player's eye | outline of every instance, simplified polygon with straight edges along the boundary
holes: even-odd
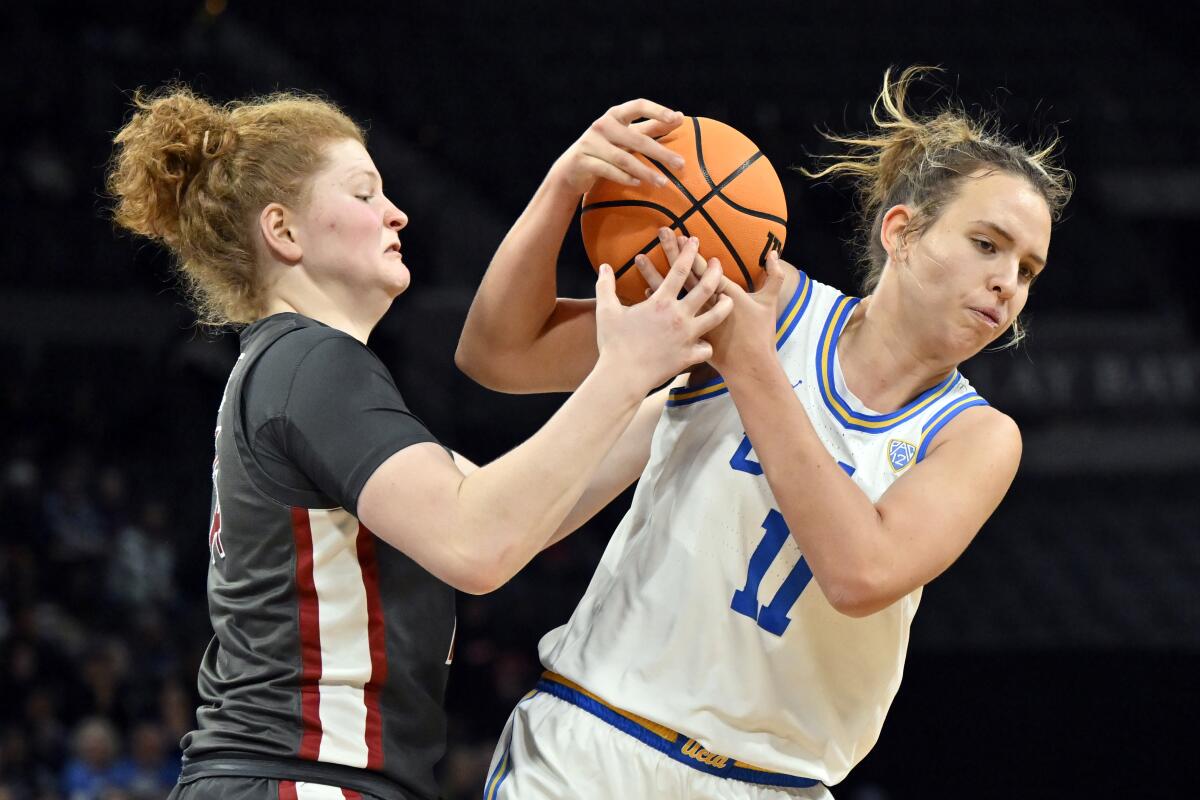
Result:
[[[372,194],[368,194],[366,195],[357,195],[357,198],[364,201],[364,202],[368,202],[376,196]]]
[[[974,238],[973,240],[981,251],[991,254],[996,252],[996,247],[991,241],[984,238]]]

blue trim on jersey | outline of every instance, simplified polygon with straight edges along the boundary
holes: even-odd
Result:
[[[879,433],[887,431],[915,417],[953,389],[961,379],[961,374],[956,370],[941,383],[925,392],[897,411],[879,415],[856,412],[837,391],[834,366],[837,343],[844,327],[856,305],[860,302],[861,298],[843,296],[834,302],[821,333],[815,356],[819,392],[826,407],[837,421],[845,428],[868,433]]]
[[[509,749],[504,756],[508,761],[506,769],[502,771],[500,779],[496,784],[493,791],[493,800],[499,797],[500,789],[506,778],[513,772],[513,764],[511,752],[511,742],[510,740]]]
[[[974,391],[950,401],[927,421],[922,427],[922,436],[915,460],[919,462],[924,458],[930,444],[943,427],[963,411],[972,407],[989,405],[986,400]]]
[[[499,795],[500,788],[507,776],[512,773],[511,747],[512,743],[512,731],[510,730],[508,740],[501,758],[485,783],[484,800],[495,800]],[[538,690],[534,689],[527,693],[517,705],[522,703],[539,694]]]
[[[674,740],[670,740],[630,719],[607,705],[574,689],[543,677],[536,685],[537,690],[550,694],[587,712],[685,766],[707,774],[762,785],[795,788],[807,788],[819,784],[816,780],[741,766],[731,758],[725,758],[725,765],[719,767],[699,760],[694,756],[685,753],[684,748],[693,747],[699,748],[698,742],[674,732]]]
[[[777,320],[776,327],[776,350],[781,349],[804,314],[812,297],[812,281],[803,271],[799,271],[800,280],[794,293]],[[723,378],[719,375],[703,384],[695,387],[681,387],[670,390],[667,407],[679,407],[726,394],[728,389]]]
[[[484,800],[495,800],[499,789],[499,785],[507,775],[507,769],[509,762],[511,746],[511,739],[512,735],[510,731],[509,740],[505,747],[504,753],[485,784]],[[498,781],[496,776],[500,776]]]
[[[976,392],[973,391],[966,394],[951,399],[941,408],[927,419],[921,429],[923,439],[925,437],[929,428],[938,422],[942,416],[953,408],[957,403],[971,399],[984,399]]]

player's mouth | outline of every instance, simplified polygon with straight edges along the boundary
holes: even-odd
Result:
[[[385,249],[385,254],[393,254],[400,255],[401,250],[399,242],[394,242]]]
[[[988,326],[994,328],[999,327],[1003,318],[1002,314],[998,309],[983,307],[969,307],[969,311],[977,318],[984,322]]]

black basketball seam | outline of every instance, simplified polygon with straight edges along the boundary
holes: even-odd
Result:
[[[671,228],[673,229],[677,226],[687,236],[691,235],[687,228],[683,218],[677,215],[669,209],[651,201],[637,200],[617,200],[613,201],[601,201],[583,206],[581,213],[585,213],[594,209],[627,206],[633,206],[650,208],[661,213],[672,221]],[[658,242],[656,238],[643,247],[622,266],[614,271],[614,280],[618,279],[633,266],[636,255],[649,253]]]
[[[725,203],[741,213],[777,223],[782,226],[786,226],[786,220],[782,218],[763,212],[753,210],[742,206],[731,200],[722,193],[718,192],[716,197],[725,202]]]
[[[672,211],[668,208],[659,204],[650,201],[638,200],[616,200],[612,201],[602,201],[582,206],[581,213],[587,213],[595,209],[628,206],[646,207],[658,211],[676,223],[680,222],[680,218]]]
[[[716,196],[734,209],[745,214],[770,221],[776,222],[781,225],[786,226],[786,220],[776,216],[746,208],[728,198],[720,190],[725,184],[720,187],[716,186],[712,180],[703,156],[702,145],[702,130],[697,117],[692,117],[695,138],[697,158],[703,176],[710,187],[716,190]]]
[[[694,140],[698,162],[703,176],[705,180],[712,189],[717,188],[710,176],[702,153],[701,128],[698,117],[692,117],[694,132]]]
[[[750,291],[754,291],[755,287],[752,279],[746,267],[737,251],[732,245],[722,230],[701,206],[698,209],[699,213],[706,219],[734,258],[737,265],[746,281],[746,284]]]
[[[699,212],[712,227],[733,257],[749,288],[754,290],[754,284],[748,270],[736,250],[720,228],[703,208],[704,204],[714,196],[721,196],[720,191],[748,168],[763,155],[761,151],[757,151],[718,184],[714,184],[703,165],[702,157],[697,156],[706,180],[712,188],[705,196],[697,200],[675,175],[661,163],[649,157],[646,158],[675,185],[693,205],[680,218],[681,222],[693,213]],[[633,264],[632,259],[617,273],[617,278]],[[654,239],[640,252],[645,253],[658,241]]]
[[[583,211],[599,207],[611,207],[623,205],[635,205],[656,208],[672,219],[672,230],[677,225],[683,234],[690,236],[684,223],[688,217],[697,212],[710,224],[733,257],[749,288],[754,290],[754,284],[748,270],[737,252],[719,226],[703,208],[704,204],[715,195],[740,212],[786,225],[784,221],[778,218],[738,206],[721,194],[721,190],[739,176],[764,154],[760,151],[755,152],[719,183],[713,183],[703,159],[699,131],[698,118],[692,117],[697,136],[697,159],[710,191],[698,200],[677,177],[661,163],[647,156],[647,160],[669,179],[691,204],[690,208],[678,217],[662,207],[648,201],[606,201],[585,206]],[[619,279],[633,266],[636,255],[649,253],[659,241],[656,236],[645,245],[632,257],[614,272],[614,278]]]

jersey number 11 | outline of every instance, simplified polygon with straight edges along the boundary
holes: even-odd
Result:
[[[791,621],[788,614],[814,575],[803,555],[792,569],[768,605],[760,607],[758,599],[759,588],[766,571],[778,556],[790,535],[790,530],[782,514],[777,509],[771,509],[762,523],[765,534],[750,557],[746,584],[734,593],[731,603],[732,610],[756,621],[759,627],[777,636],[784,633]],[[762,465],[750,457],[752,446],[748,436],[744,436],[729,465],[732,469],[754,475],[763,476]],[[838,465],[849,475],[854,475],[855,467],[839,461]]]
[[[790,535],[790,531],[781,513],[772,508],[762,524],[765,533],[750,558],[746,584],[734,593],[731,604],[733,610],[756,621],[759,627],[779,637],[784,633],[791,621],[788,613],[814,575],[803,556],[792,569],[768,605],[760,607],[758,599],[759,588],[766,571],[779,554]]]

